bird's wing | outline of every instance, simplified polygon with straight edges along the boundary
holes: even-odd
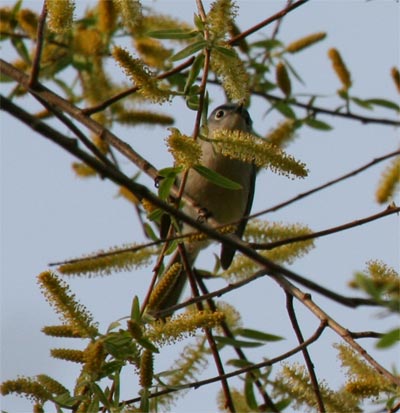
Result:
[[[237,227],[235,234],[237,237],[241,238],[243,234],[248,221],[247,216],[250,214],[254,197],[255,184],[256,176],[256,167],[253,163],[252,170],[250,176],[250,180],[249,193],[247,202],[243,217]],[[222,268],[227,269],[230,265],[233,259],[236,249],[226,244],[222,244],[221,251],[221,255],[220,259]]]

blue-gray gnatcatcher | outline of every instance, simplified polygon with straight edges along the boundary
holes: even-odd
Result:
[[[202,150],[201,164],[213,170],[231,180],[240,184],[242,188],[234,190],[223,188],[204,178],[194,170],[189,170],[184,190],[207,214],[220,224],[226,224],[235,223],[236,227],[235,235],[241,238],[247,222],[246,218],[250,213],[254,192],[256,169],[254,164],[231,159],[215,151],[212,142],[204,140],[198,140]],[[252,122],[248,112],[242,105],[226,104],[216,108],[208,118],[208,135],[211,139],[213,132],[219,129],[237,130],[252,132]],[[158,310],[163,310],[177,303],[184,287],[187,276],[185,272],[181,271],[174,284],[168,290],[170,291],[158,306]],[[209,243],[196,241],[194,242],[185,242],[185,247],[190,264],[192,264],[200,251]],[[227,245],[222,245],[221,252],[221,265],[224,269],[229,268],[236,250]],[[196,219],[199,212],[192,207],[186,206],[184,212]],[[193,232],[193,228],[185,224],[182,229],[183,234]],[[171,262],[179,260],[178,252]]]

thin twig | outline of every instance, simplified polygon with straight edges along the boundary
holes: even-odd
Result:
[[[320,231],[294,237],[283,239],[275,242],[265,243],[250,243],[249,245],[253,248],[257,250],[270,250],[281,246],[286,245],[293,243],[304,241],[311,239],[319,238],[356,227],[382,218],[400,212],[400,207],[389,205],[385,210],[376,214],[344,224]]]
[[[231,236],[223,235],[210,226],[202,224],[195,219],[160,199],[155,195],[145,186],[132,181],[128,177],[117,170],[101,163],[96,159],[92,157],[75,146],[71,147],[70,142],[66,145],[63,139],[59,140],[54,136],[46,136],[54,142],[61,146],[69,152],[80,158],[110,179],[114,182],[127,187],[138,199],[145,199],[174,217],[195,228],[203,232],[211,238],[235,248],[254,261],[264,267],[271,277],[272,277],[287,291],[293,294],[311,310],[316,316],[322,320],[327,320],[330,327],[346,341],[381,374],[396,385],[400,385],[400,378],[396,377],[388,371],[375,360],[349,335],[348,331],[331,318],[311,301],[309,297],[290,283],[283,277],[288,277],[297,278],[297,274],[294,274],[289,270],[262,256],[252,249],[247,246],[245,242]],[[11,113],[13,111],[18,112],[21,120],[27,113],[7,99],[2,99],[7,102],[6,110]],[[0,60],[0,65],[3,66],[3,61]],[[5,107],[2,102],[2,109]]]
[[[34,87],[36,84],[39,76],[40,64],[42,52],[44,40],[44,35],[45,25],[47,13],[47,9],[46,2],[43,2],[43,5],[41,14],[39,17],[37,31],[37,38],[36,47],[31,69],[29,81],[29,87]]]
[[[88,116],[93,114],[104,110],[108,107],[122,99],[136,92],[140,89],[138,86],[134,86],[121,92],[95,106],[93,106],[88,108],[82,109],[82,113]],[[155,79],[160,80],[165,79],[175,74],[180,72],[191,65],[196,58],[192,57],[187,60],[174,68],[155,77]]]
[[[297,100],[292,99],[289,103],[290,105],[305,109],[309,112],[314,113],[320,113],[336,117],[340,117],[353,120],[359,121],[363,123],[372,123],[393,126],[400,126],[400,121],[392,119],[380,118],[375,118],[352,113],[350,112],[341,112],[337,110],[328,109],[322,107],[296,101]],[[287,99],[274,95],[267,93],[252,90],[251,93],[258,96],[262,97],[269,101],[270,100],[287,103]]]
[[[253,379],[260,394],[264,401],[264,405],[268,407],[270,411],[278,413],[279,412],[273,401],[266,391],[263,383],[259,380],[254,372],[249,372]],[[205,297],[209,294],[209,292],[201,276],[199,274],[197,277],[197,281],[202,292],[201,298],[207,300],[207,304],[212,311],[216,311],[217,307],[211,297],[206,299]],[[225,320],[221,322],[221,327],[225,336],[229,338],[234,339],[235,337]],[[246,361],[248,364],[250,363],[242,349],[239,347],[234,346],[234,349],[240,360]]]
[[[230,39],[229,44],[233,45],[248,36],[256,32],[262,28],[270,24],[275,21],[280,19],[287,14],[308,1],[309,0],[300,0],[295,3],[273,15],[243,32],[234,37],[235,38]]]
[[[375,158],[371,161],[354,170],[351,171],[339,177],[329,181],[323,184],[305,192],[299,194],[294,197],[267,209],[262,210],[249,216],[250,219],[272,212],[274,212],[295,202],[342,181],[354,176],[375,165],[392,157],[400,155],[400,150],[397,150],[377,158]]]
[[[306,346],[302,351],[305,361],[311,382],[314,393],[316,397],[318,408],[321,413],[326,411],[323,401],[315,371],[314,366]],[[294,309],[293,300],[293,296],[286,291],[286,306],[291,323],[300,344],[304,343],[304,338],[297,320],[296,314]]]
[[[290,357],[300,352],[303,348],[307,347],[314,342],[317,341],[327,326],[323,321],[310,338],[306,340],[301,344],[286,352],[274,358],[242,368],[226,374],[222,377],[216,376],[203,380],[184,384],[178,387],[170,388],[149,394],[149,398],[159,397],[160,396],[178,391],[192,388],[196,389],[205,385],[211,384],[219,381],[223,378],[227,379],[233,377],[256,370],[267,367],[269,367]],[[137,398],[126,400],[120,403],[125,405],[140,402],[141,398]]]

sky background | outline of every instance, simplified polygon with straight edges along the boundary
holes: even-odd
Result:
[[[81,180],[75,177],[70,165],[74,159],[54,145],[20,124],[4,112],[0,112],[1,120],[1,380],[46,373],[71,388],[80,366],[50,358],[48,349],[56,347],[83,347],[81,342],[48,338],[39,331],[45,325],[58,324],[58,319],[41,294],[35,276],[48,268],[48,263],[91,253],[98,250],[144,240],[132,206],[123,199],[116,199],[117,188],[111,183],[98,180]],[[306,86],[294,82],[294,93],[316,93],[326,96],[318,105],[333,108],[340,102],[332,95],[340,86],[327,57],[327,49],[337,47],[351,71],[354,81],[353,95],[362,98],[380,97],[399,101],[389,74],[391,66],[399,65],[399,2],[389,0],[365,1],[320,1],[302,6],[284,19],[278,38],[287,43],[314,32],[327,31],[327,39],[304,52],[290,57],[290,61],[303,77]],[[396,128],[322,116],[318,118],[335,126],[331,133],[302,128],[296,141],[287,151],[307,164],[311,175],[304,180],[291,180],[263,171],[258,177],[253,212],[269,207],[337,177],[399,147],[399,134]],[[391,216],[354,229],[317,240],[315,250],[291,266],[294,271],[340,293],[355,295],[346,285],[355,271],[363,270],[368,259],[380,259],[394,268],[399,269],[399,217]],[[379,164],[362,174],[263,218],[290,223],[301,222],[317,231],[371,215],[385,209],[374,202],[374,190],[385,164]],[[284,336],[287,340],[249,352],[249,358],[255,361],[276,356],[297,345],[285,309],[285,295],[271,280],[263,278],[222,298],[240,309],[244,326]],[[113,321],[128,315],[133,295],[144,297],[151,272],[150,268],[96,279],[74,278],[67,280],[79,299],[93,314],[103,330]],[[313,293],[313,297],[324,310],[347,328],[357,331],[367,330],[386,331],[398,324],[398,320],[371,309],[350,310]],[[163,144],[168,132],[162,127],[120,128],[113,131],[159,168],[171,165],[171,158]],[[335,388],[343,382],[343,374],[330,343],[340,341],[332,331],[326,331],[320,341],[311,347],[311,354],[319,376]],[[281,9],[285,1],[238,1],[239,9],[238,24],[243,31]],[[215,396],[219,385],[200,388],[179,401],[175,412],[215,412]],[[269,106],[263,99],[253,98],[249,109],[257,133],[265,134],[282,119],[275,112],[264,116]],[[191,22],[195,6],[195,1],[143,2],[157,9]],[[177,100],[158,109],[177,116],[175,126],[188,135],[192,132],[194,114],[185,110],[182,102]],[[376,351],[371,340],[362,340],[362,344],[387,368],[391,368],[399,353],[397,348],[390,351]],[[306,337],[314,331],[319,321],[298,303],[296,309]],[[16,396],[2,399],[2,409],[11,412],[29,412],[31,403]],[[177,349],[172,346],[163,352],[163,359],[156,359],[156,371],[167,369],[178,355]],[[394,112],[377,110],[370,113],[355,107],[354,112],[369,116],[397,118]],[[253,41],[272,35],[273,24],[247,39]],[[211,87],[212,108],[224,102],[222,94]],[[199,256],[199,265],[207,266],[217,246]],[[6,46],[0,45],[3,60],[13,60],[13,55]],[[24,5],[40,10],[40,1],[26,1]],[[136,169],[124,160],[123,165],[128,175]],[[211,361],[204,377],[216,375]],[[109,73],[121,77],[121,71],[114,66]],[[2,93],[8,93],[9,84],[0,84]],[[209,288],[222,287],[224,283],[215,281]],[[26,109],[32,109],[32,100],[26,99]],[[153,185],[145,175],[140,182]],[[136,397],[125,387],[127,397]],[[13,3],[0,0],[1,7]],[[86,2],[79,3],[76,15]]]

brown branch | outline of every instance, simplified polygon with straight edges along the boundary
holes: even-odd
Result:
[[[278,413],[279,412],[273,401],[266,391],[263,383],[258,379],[257,375],[253,372],[249,372],[253,379],[260,394],[263,398],[265,406],[267,406],[270,411]],[[216,311],[217,307],[211,297],[207,299],[205,298],[209,293],[205,284],[202,279],[201,275],[197,275],[197,281],[201,290],[203,295],[200,297],[204,300],[206,299],[208,305],[211,311]],[[235,339],[234,335],[230,329],[226,321],[222,321],[221,326],[223,332],[226,337],[233,339]],[[240,359],[250,364],[250,363],[242,349],[239,347],[234,346],[234,349],[239,358]]]
[[[381,338],[384,334],[378,332],[370,331],[355,332],[349,331],[349,333],[354,339],[365,338]]]
[[[400,377],[395,376],[380,364],[362,347],[355,341],[350,332],[326,313],[312,300],[310,295],[303,292],[292,284],[285,278],[281,276],[272,276],[273,279],[288,293],[292,295],[296,298],[318,318],[325,323],[367,361],[374,369],[378,373],[383,376],[392,383],[400,387]]]
[[[132,86],[134,87],[129,88],[106,100],[95,106],[88,108],[82,109],[82,113],[88,116],[93,114],[104,110],[108,107],[122,99],[138,91],[141,88],[137,86]],[[190,66],[196,58],[192,57],[187,60],[174,68],[155,77],[158,81],[169,77],[177,73]]]
[[[308,351],[307,347],[302,349],[303,355],[307,368],[316,399],[319,411],[324,413],[326,410],[323,401],[315,371],[314,366]],[[299,343],[301,344],[305,341],[299,325],[297,319],[293,304],[293,296],[286,291],[286,306],[291,323],[297,337]]]
[[[37,40],[35,53],[33,58],[31,71],[29,81],[29,87],[34,87],[38,79],[40,67],[41,56],[43,47],[44,39],[44,33],[47,14],[47,8],[46,3],[44,1],[41,14],[39,17],[37,31]]]
[[[253,248],[257,250],[270,250],[279,247],[283,245],[287,245],[293,243],[299,242],[322,237],[346,230],[377,220],[395,213],[400,213],[400,207],[389,205],[385,210],[379,213],[360,219],[324,230],[312,233],[284,239],[275,242],[265,243],[250,243],[249,245]]]
[[[303,348],[307,347],[318,339],[326,328],[326,324],[323,321],[313,335],[306,340],[301,344],[286,352],[274,358],[242,368],[226,374],[223,377],[219,376],[212,377],[207,379],[184,384],[180,386],[155,392],[149,395],[149,398],[159,397],[160,396],[178,391],[192,388],[196,389],[205,385],[211,384],[219,381],[223,378],[227,379],[233,377],[256,370],[267,367],[269,367],[290,357],[300,352]],[[126,400],[120,403],[125,405],[140,402],[141,398],[140,397],[132,399]]]
[[[308,196],[320,191],[342,181],[354,176],[375,165],[392,157],[400,155],[400,150],[397,150],[390,153],[374,159],[371,161],[352,171],[330,181],[326,183],[299,194],[294,197],[287,200],[281,203],[269,208],[250,215],[249,218],[255,218],[262,215],[274,212],[295,202]]]
[[[306,110],[313,113],[320,113],[336,117],[340,117],[353,120],[359,121],[363,123],[373,123],[394,126],[400,126],[400,121],[392,119],[380,118],[376,118],[350,113],[352,112],[342,112],[308,104],[299,102],[295,100],[290,100],[290,102],[287,102],[287,99],[274,95],[267,93],[255,91],[254,90],[250,93],[262,97],[269,101],[270,100],[281,102],[285,102],[290,104],[290,105],[305,109]]]
[[[300,0],[287,7],[275,14],[266,19],[234,37],[228,42],[231,46],[243,39],[275,21],[280,19],[293,10],[302,5],[306,3],[309,0]]]
[[[102,164],[87,154],[82,155],[82,151],[78,148],[72,148],[69,144],[64,148],[76,156],[84,156],[88,161],[89,166],[95,166],[113,181],[125,186],[140,199],[145,199],[178,219],[203,232],[211,238],[224,243],[235,248],[254,261],[264,267],[269,274],[287,291],[294,295],[318,317],[322,320],[327,320],[331,328],[335,331],[369,362],[378,372],[397,385],[400,385],[400,379],[394,376],[373,359],[367,352],[352,339],[347,330],[332,319],[311,301],[308,296],[289,283],[284,277],[294,275],[291,271],[271,261],[260,255],[255,251],[247,246],[244,242],[231,236],[221,234],[211,227],[200,223],[196,220],[179,210],[161,200],[156,196],[145,186],[132,181],[117,170]],[[73,109],[72,114],[78,118],[83,120],[85,124],[97,128],[100,126],[95,122],[82,116],[81,112],[65,101],[52,93],[47,89],[41,86],[40,93],[36,89],[31,93],[35,94],[39,93],[44,99],[48,97],[69,109]],[[16,76],[15,68],[0,59],[0,69],[4,72],[8,72]],[[26,76],[17,71],[17,77],[26,82]],[[50,137],[58,144],[62,146],[62,142]],[[16,106],[9,100],[9,109],[12,105]],[[25,111],[17,107],[21,114]],[[106,131],[102,127],[101,131]],[[122,144],[127,145],[123,141]]]

